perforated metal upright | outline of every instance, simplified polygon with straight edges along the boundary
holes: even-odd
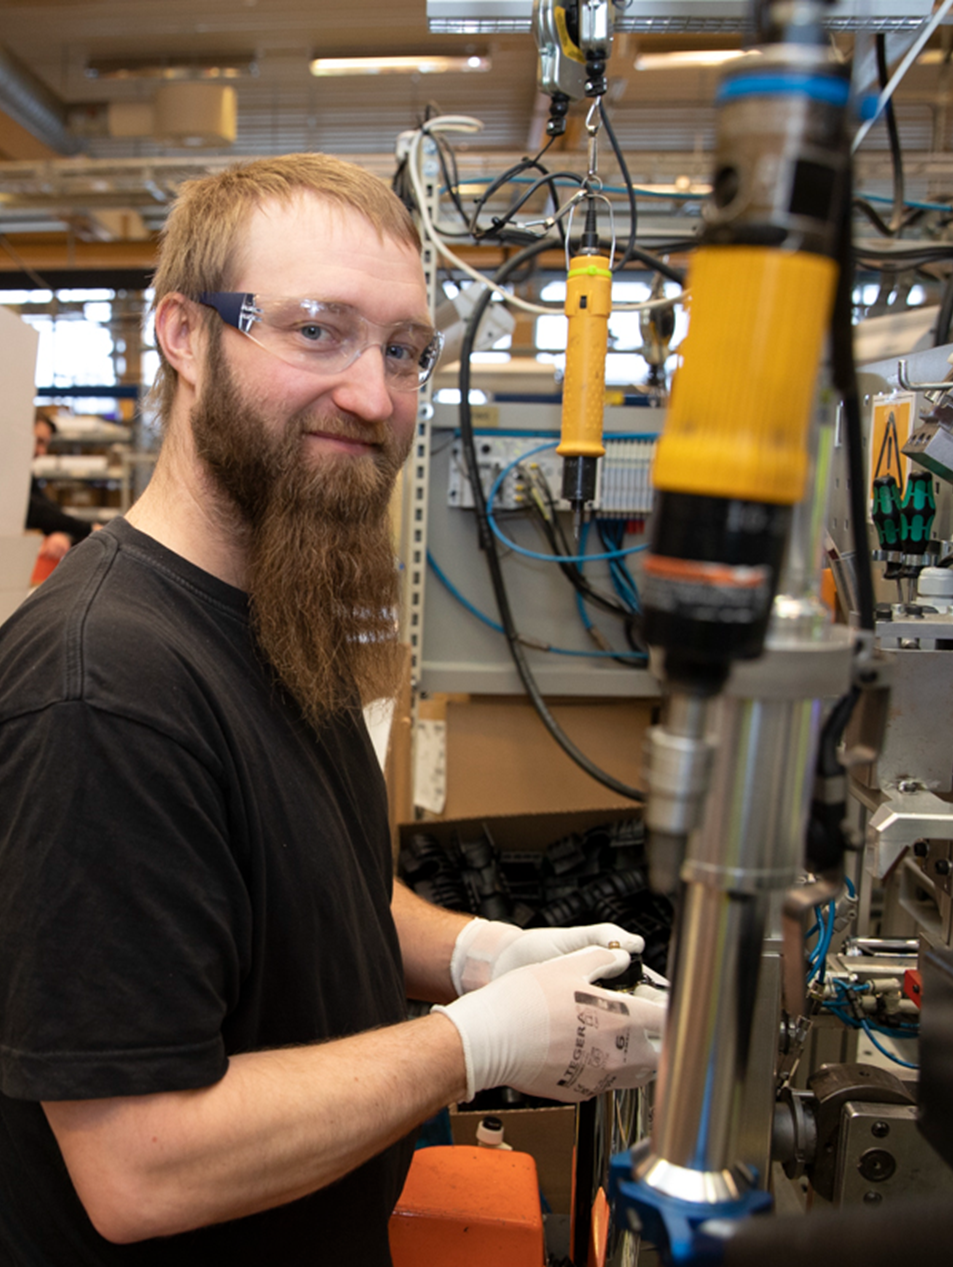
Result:
[[[411,686],[415,691],[419,681],[422,646],[427,552],[427,520],[432,406],[432,381],[420,391],[415,437],[410,460],[404,473],[400,539],[400,556],[403,566],[402,603],[400,632],[402,641],[409,645]],[[421,148],[421,180],[431,221],[436,220],[439,171],[435,142],[425,136]],[[425,240],[422,255],[428,302],[432,313],[437,302],[437,252],[431,242]]]

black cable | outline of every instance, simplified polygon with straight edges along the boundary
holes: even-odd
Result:
[[[555,176],[549,175],[548,185],[555,224],[561,245],[565,245],[566,237],[564,224],[560,214],[561,206]],[[542,158],[556,141],[558,135],[554,133],[532,159],[533,166],[544,172],[547,170],[541,162]]]
[[[631,649],[643,656],[647,655],[646,647],[633,646],[634,635],[630,626],[637,615],[615,599],[602,593],[590,584],[578,564],[571,562],[569,557],[574,554],[556,517],[556,506],[544,477],[542,482],[546,485],[547,499],[553,511],[554,523],[550,522],[537,504],[530,499],[529,505],[538,522],[560,570],[582,600],[601,610],[622,620],[625,635]],[[644,668],[625,655],[612,654],[610,658],[628,668]],[[599,644],[601,649],[612,652],[612,648],[605,642]],[[594,637],[593,631],[597,626],[587,628],[587,632]]]
[[[573,549],[559,520],[559,510],[549,482],[542,471],[536,471],[535,480],[529,474],[525,477],[539,484],[550,512],[550,518],[546,518],[535,503],[531,503],[534,510],[540,518],[542,528],[545,532],[555,555],[565,555],[571,557],[578,554],[578,550]],[[579,569],[579,565],[572,563],[559,564],[565,567],[574,578],[573,583],[578,588],[587,590],[596,598],[597,593]]]
[[[654,254],[635,246],[628,264],[640,263],[683,287],[685,280],[684,272],[669,264]]]
[[[856,197],[853,201],[853,208],[863,214],[878,231],[885,236],[892,236],[892,231],[890,227],[881,217],[874,207],[866,200]]]
[[[909,250],[881,249],[867,245],[859,244],[855,251],[856,260],[872,268],[894,267],[901,266],[905,269],[916,268],[926,264],[945,262],[953,258],[953,244],[938,244],[931,246],[920,245]]]
[[[624,619],[632,615],[631,611],[615,599],[603,593],[591,585],[577,564],[571,561],[574,553],[568,546],[561,528],[556,529],[539,508],[531,500],[529,504],[532,512],[536,518],[560,570],[576,591],[594,606],[607,613]]]
[[[520,227],[508,228],[512,219],[522,207],[541,187],[548,186],[554,205],[554,211],[558,213],[559,205],[554,182],[558,179],[567,179],[582,185],[582,178],[575,173],[567,171],[549,172],[533,160],[525,159],[498,177],[481,195],[469,224],[470,233],[476,241],[492,238],[504,241],[517,235],[538,240],[541,236]],[[510,206],[503,216],[493,216],[491,228],[481,229],[478,224],[478,218],[489,199],[496,191],[526,171],[536,168],[544,174],[529,186]],[[557,220],[557,224],[562,234],[561,221]]]
[[[851,177],[849,166],[845,179],[847,187],[839,232],[837,259],[839,271],[831,322],[831,358],[833,384],[842,397],[845,423],[851,525],[854,548],[860,628],[874,631],[875,608],[869,544],[866,523],[867,506],[861,411],[853,348],[852,299],[854,267],[851,233]]]
[[[838,748],[860,694],[860,687],[852,687],[832,708],[822,728],[819,739],[816,769],[818,776],[825,779],[843,775],[844,770],[838,758]]]
[[[680,253],[689,252],[697,248],[700,244],[698,235],[689,237],[681,237],[658,243],[654,246],[654,251],[659,254]]]
[[[636,247],[637,225],[637,204],[634,186],[622,151],[617,139],[602,97],[599,101],[600,118],[609,140],[623,179],[629,203],[630,213],[630,222],[628,239],[625,252],[616,268],[621,271],[632,258]]]
[[[621,600],[604,595],[592,586],[578,564],[565,562],[560,565],[578,592],[596,606],[626,621],[641,620],[641,614],[634,611]],[[558,518],[556,503],[547,479],[542,474],[540,480],[552,517],[549,527],[553,537],[551,543],[554,553],[572,557],[577,553],[570,544]],[[596,526],[604,549],[607,553],[621,548],[619,544],[605,542],[598,520]],[[610,559],[609,566],[611,572],[614,563]],[[644,654],[645,647],[637,648]]]
[[[409,178],[407,157],[399,161],[391,181],[391,189],[409,211],[414,212],[416,208],[411,185]]]
[[[881,274],[913,270],[921,273],[926,265],[947,262],[953,258],[953,250],[949,245],[938,244],[933,247],[918,247],[909,251],[881,250],[867,246],[857,246],[854,251],[855,262],[867,269]],[[934,346],[941,346],[949,341],[951,323],[953,319],[953,272],[947,276],[942,293],[937,319],[933,332]],[[936,275],[926,274],[926,280],[932,283],[937,281]]]
[[[485,554],[499,614],[516,671],[533,706],[552,737],[569,757],[597,782],[624,797],[640,802],[645,800],[645,793],[629,786],[602,770],[581,752],[556,721],[545,702],[529,666],[514,622],[494,536],[490,528],[476,451],[469,400],[470,388],[470,361],[478,329],[493,292],[487,286],[475,305],[466,329],[461,349],[459,421],[462,443],[472,490],[480,547]],[[518,268],[552,245],[546,239],[524,247],[498,270],[493,279],[496,285],[502,285]]]
[[[633,613],[624,623],[624,631],[631,651],[648,658],[649,654],[649,648],[642,634],[642,624],[641,617]]]
[[[892,236],[900,232],[904,224],[905,215],[904,200],[904,180],[901,150],[892,96],[887,101],[884,112],[890,149],[894,191],[893,206],[887,232]],[[876,36],[876,55],[879,83],[881,92],[887,87],[889,80],[886,58],[885,33],[879,32]]]
[[[680,285],[684,285],[684,273],[670,265],[656,255],[638,247],[636,243],[638,216],[635,189],[623,154],[602,99],[599,100],[600,117],[619,167],[628,198],[630,211],[630,228],[625,252],[613,271],[621,271],[631,262],[636,260]]]
[[[953,321],[953,270],[944,282],[934,333],[933,347],[944,346],[950,339],[950,328]]]
[[[445,186],[453,204],[465,226],[468,219],[459,194],[459,177],[454,150],[441,133],[428,133],[435,142]],[[461,232],[458,236],[468,236],[467,232]]]

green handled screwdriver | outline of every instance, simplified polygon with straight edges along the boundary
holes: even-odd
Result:
[[[935,512],[935,501],[933,489],[933,478],[929,471],[916,471],[909,474],[900,510],[900,529],[901,551],[906,554],[923,554],[930,539]]]
[[[876,528],[880,549],[887,551],[899,551],[901,547],[902,525],[901,493],[896,479],[891,473],[874,479],[873,484],[873,499],[872,518]]]

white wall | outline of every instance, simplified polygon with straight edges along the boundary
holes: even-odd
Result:
[[[33,449],[33,408],[38,334],[10,309],[0,306],[0,620],[5,619],[26,595],[39,546],[39,537],[24,535]]]

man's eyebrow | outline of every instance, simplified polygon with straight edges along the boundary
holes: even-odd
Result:
[[[423,317],[412,317],[400,320],[390,323],[381,323],[379,324],[394,326],[417,326],[431,329],[435,328],[429,314]]]
[[[418,326],[435,329],[431,314],[426,310],[421,314],[399,317],[390,321],[375,321],[358,305],[347,299],[309,294],[303,294],[287,297],[290,302],[314,301],[322,304],[331,309],[347,309],[359,314],[372,323],[385,328],[397,328],[411,326]],[[266,291],[252,292],[263,298],[273,298]]]

